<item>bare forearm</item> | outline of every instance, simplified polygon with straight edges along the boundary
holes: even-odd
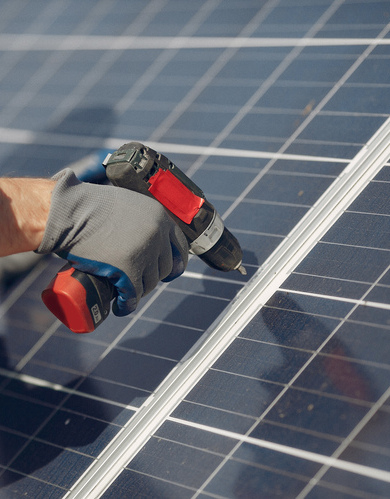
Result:
[[[51,180],[43,179],[21,178],[0,178],[0,256],[27,251],[34,250],[38,247],[42,239],[48,217],[50,206],[51,195],[55,182]]]

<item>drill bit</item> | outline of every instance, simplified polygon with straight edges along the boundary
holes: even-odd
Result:
[[[245,276],[246,274],[247,276],[247,272],[244,266],[240,263],[240,264],[237,268],[237,269],[241,274]]]

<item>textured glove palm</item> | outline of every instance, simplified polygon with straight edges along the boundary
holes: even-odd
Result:
[[[144,195],[117,187],[81,183],[70,169],[64,169],[53,178],[57,181],[52,197],[49,217],[42,243],[36,251],[40,253],[55,253],[67,260],[77,269],[94,275],[108,278],[116,288],[117,296],[113,304],[113,314],[120,316],[127,315],[135,309],[140,298],[153,290],[160,280],[168,281],[180,276],[188,262],[188,245],[183,233],[158,202]]]

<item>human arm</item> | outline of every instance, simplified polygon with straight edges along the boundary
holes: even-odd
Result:
[[[113,305],[113,312],[117,315],[126,315],[135,309],[140,298],[151,291],[162,280],[172,280],[184,271],[188,258],[188,245],[182,232],[158,202],[143,195],[113,186],[81,183],[69,168],[59,173],[53,180],[25,178],[0,178],[0,256],[33,250],[40,254],[55,253],[67,260],[78,270],[106,278],[116,287],[117,295]]]
[[[0,256],[6,256],[11,254],[35,250],[39,247],[43,237],[49,213],[52,192],[55,185],[55,181],[48,179],[22,178],[0,178]]]

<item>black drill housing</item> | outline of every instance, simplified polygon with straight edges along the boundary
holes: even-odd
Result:
[[[204,200],[202,206],[189,224],[184,222],[172,213],[170,213],[185,235],[190,245],[209,228],[216,216],[216,211],[213,205],[207,201],[202,190],[165,156],[138,142],[131,142],[124,145],[117,150],[103,163],[106,169],[107,177],[113,185],[132,190],[153,197],[149,189],[150,185],[149,180],[159,169],[168,170],[194,194]],[[202,254],[196,253],[203,261],[211,267],[221,271],[227,271],[238,269],[242,260],[242,250],[236,238],[224,227],[221,236],[213,246]]]

